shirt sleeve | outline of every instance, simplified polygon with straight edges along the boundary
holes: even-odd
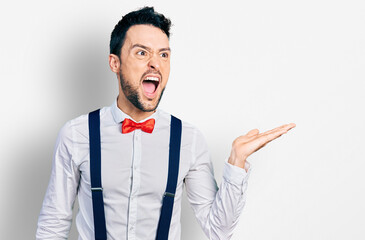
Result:
[[[38,226],[36,234],[36,240],[47,239],[57,240],[60,239],[67,239],[72,221],[72,212],[78,186],[80,175],[78,168],[73,160],[73,148],[72,129],[69,121],[60,131],[57,140],[55,148],[51,175],[49,183],[38,220]]]
[[[214,178],[213,169],[206,143],[201,133],[197,130],[195,142],[195,150],[193,150],[193,157],[195,161],[185,179],[187,195],[189,201],[192,207],[196,217],[203,230],[209,239],[230,239],[234,229],[238,222],[239,217],[243,209],[245,202],[247,183],[250,171],[250,164],[246,162],[244,169],[234,166],[226,162],[224,167],[223,178],[221,185],[219,189]]]

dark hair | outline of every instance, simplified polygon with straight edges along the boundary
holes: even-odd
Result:
[[[126,33],[131,26],[141,24],[153,25],[154,26],[161,29],[167,36],[169,39],[170,33],[171,21],[163,15],[159,13],[155,12],[153,7],[145,7],[135,11],[131,12],[122,17],[122,18],[115,27],[111,34],[110,47],[110,54],[114,54],[120,56],[122,46],[124,42]]]

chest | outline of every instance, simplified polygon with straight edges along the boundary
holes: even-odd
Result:
[[[129,134],[117,135],[108,134],[101,138],[101,171],[102,183],[106,197],[111,198],[116,200],[122,197],[130,197],[135,195],[142,196],[148,196],[153,198],[160,199],[164,192],[166,187],[168,171],[169,157],[169,137],[167,133],[154,134],[146,134],[140,131],[135,131]],[[184,179],[189,169],[191,161],[191,152],[188,146],[182,144],[180,150],[180,161],[178,181],[178,186],[181,188]],[[87,147],[84,151],[84,159],[82,159],[79,167],[81,174],[81,183],[86,188],[90,186],[89,152]]]

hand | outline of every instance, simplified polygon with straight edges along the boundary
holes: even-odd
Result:
[[[232,148],[228,163],[239,167],[244,168],[245,163],[248,156],[265,146],[268,143],[286,133],[291,129],[296,126],[293,122],[268,131],[261,133],[260,134],[258,129],[251,130],[245,135],[239,137],[235,139],[232,145]]]

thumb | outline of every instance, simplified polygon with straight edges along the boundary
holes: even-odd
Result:
[[[252,129],[254,130],[250,130],[246,135],[247,136],[253,136],[259,134],[259,130],[257,129]]]

